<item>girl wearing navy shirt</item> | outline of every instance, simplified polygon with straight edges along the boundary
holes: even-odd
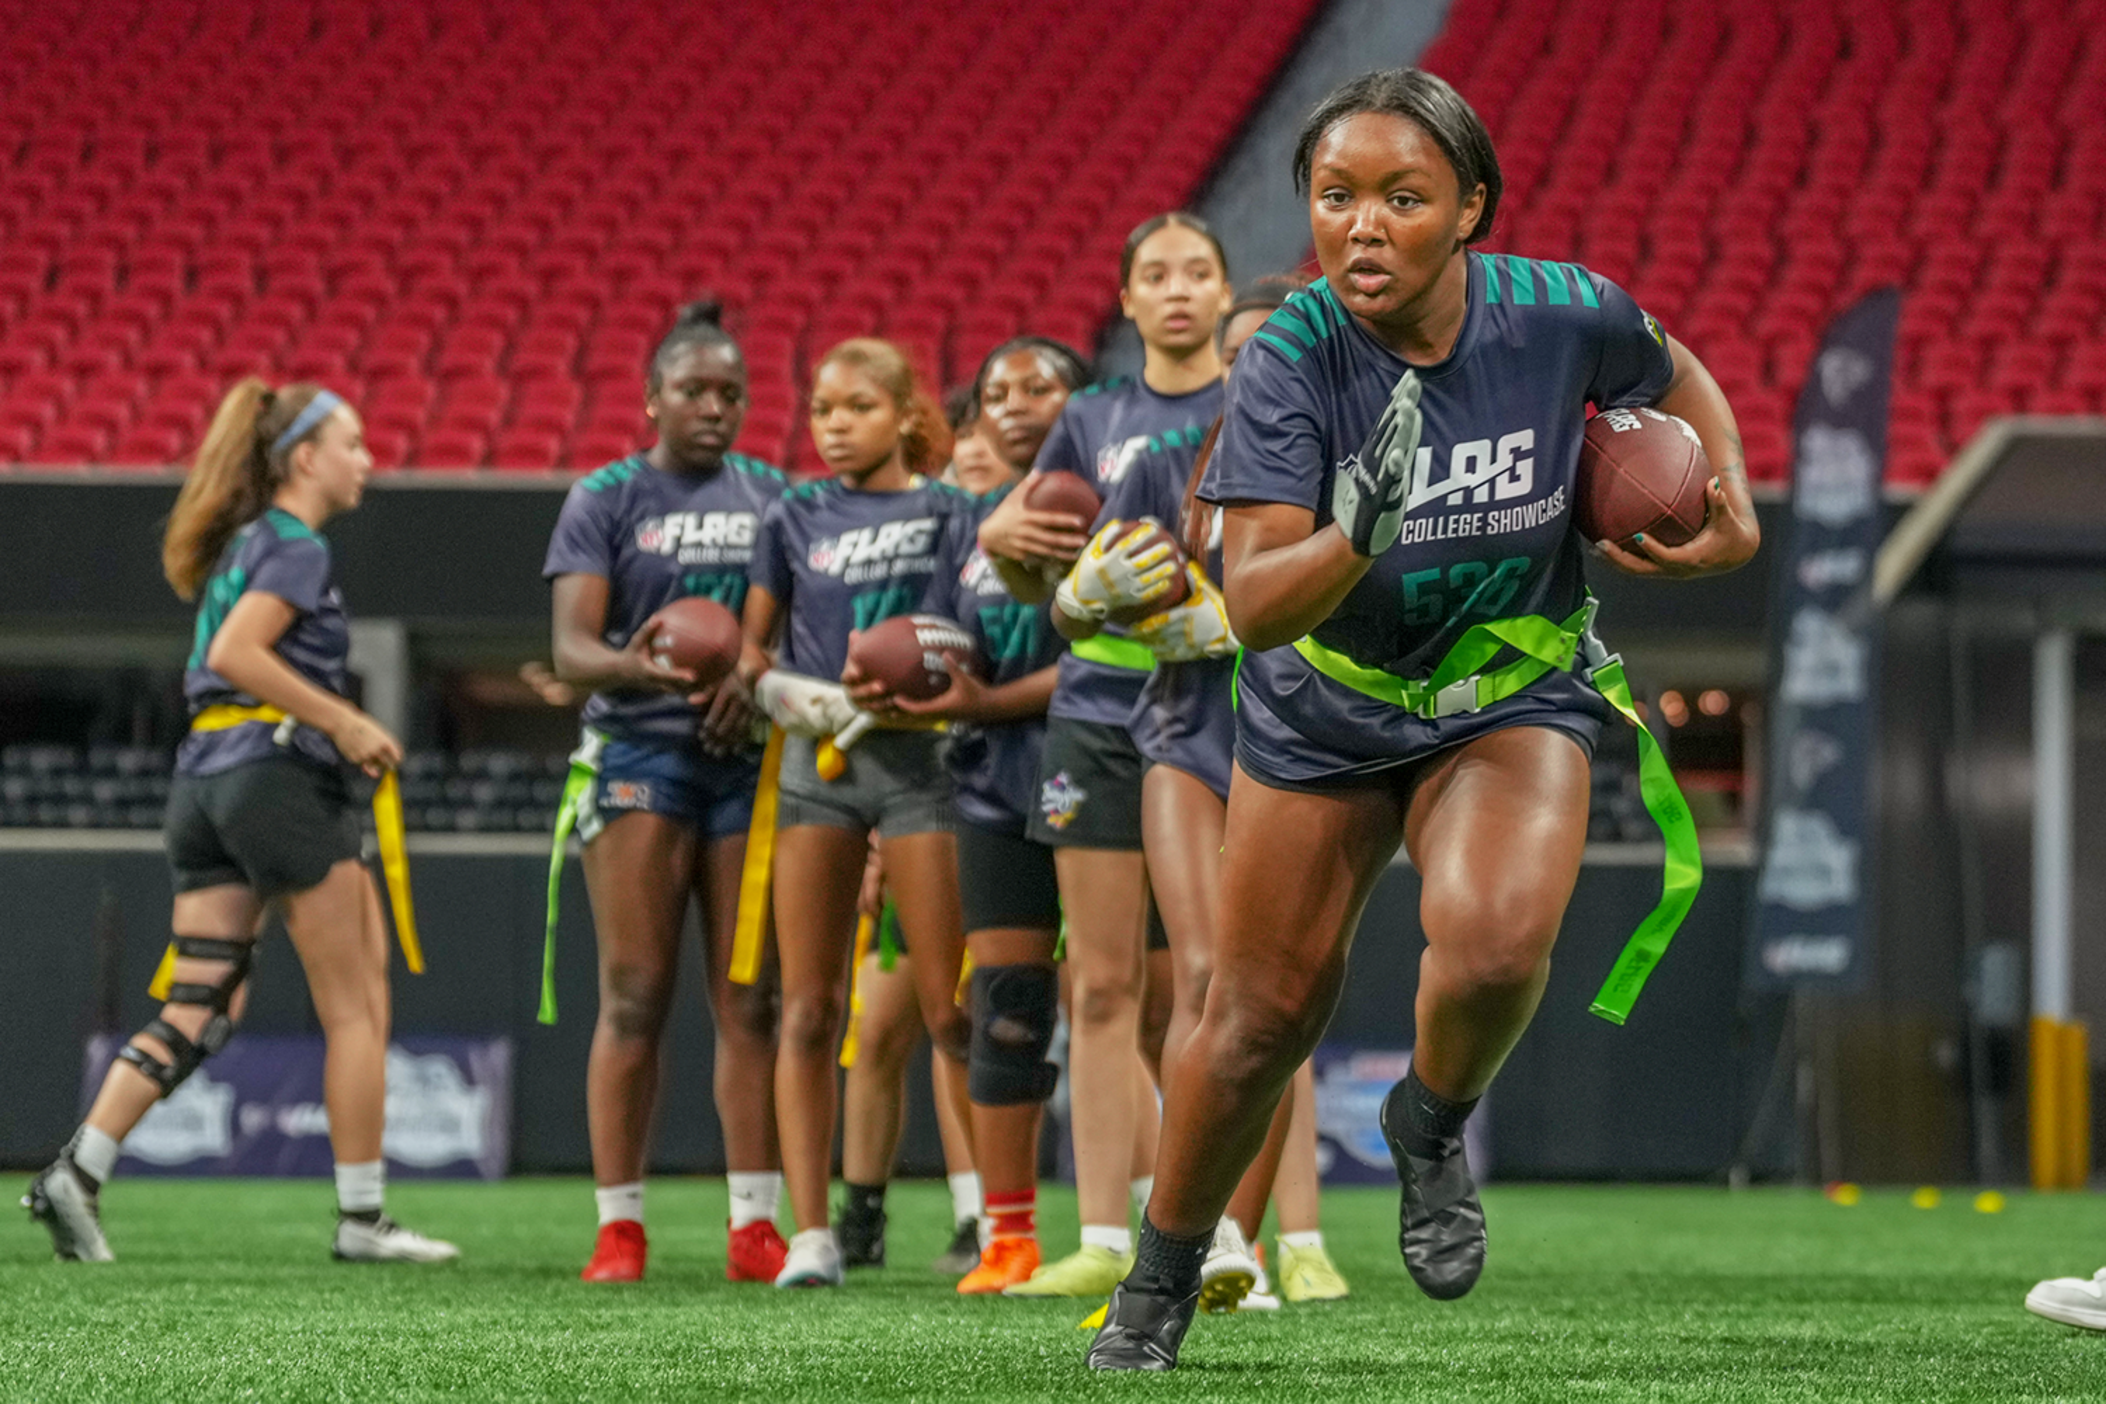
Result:
[[[200,604],[184,683],[193,729],[178,751],[164,831],[174,884],[172,982],[158,1015],[119,1051],[82,1126],[55,1163],[33,1181],[25,1204],[49,1230],[59,1259],[108,1262],[113,1257],[99,1223],[99,1190],[114,1170],[120,1143],[152,1107],[225,1046],[244,1007],[254,946],[270,908],[282,914],[304,969],[327,1047],[324,1082],[339,1212],[332,1251],[340,1260],[437,1262],[459,1256],[456,1247],[403,1229],[383,1213],[383,1141],[389,1014],[387,930],[362,850],[356,792],[400,763],[401,743],[347,699],[350,628],[321,526],[358,505],[372,462],[357,413],[335,393],[307,383],[273,389],[253,377],[235,386],[221,403],[171,515],[162,550],[165,575],[180,597]]]
[[[925,1023],[939,1054],[963,1068],[970,1024],[954,1001],[963,951],[950,787],[939,753],[940,734],[924,727],[872,730],[821,764],[821,739],[868,725],[841,683],[852,633],[919,608],[946,542],[961,526],[967,495],[932,480],[949,456],[948,425],[899,349],[878,339],[854,339],[832,349],[815,370],[810,419],[815,444],[834,476],[791,489],[763,517],[752,559],[744,619],[748,648],[741,669],[774,719],[785,724],[773,885],[783,985],[782,1032],[776,1088],[784,1169],[797,1226],[778,1287],[842,1284],[842,1247],[827,1221],[828,1171],[838,1095],[835,1068],[857,905],[871,830],[881,835],[885,878],[897,904]],[[963,1078],[944,1080],[962,1103]]]
[[[543,572],[552,582],[554,668],[559,679],[593,693],[584,710],[584,741],[573,761],[596,772],[576,814],[599,951],[599,1009],[585,1078],[600,1228],[584,1281],[639,1281],[646,1266],[643,1171],[658,1088],[660,1044],[676,984],[681,932],[690,904],[700,908],[715,1036],[714,1095],[725,1138],[731,1205],[727,1279],[772,1282],[787,1250],[774,1221],[780,1184],[772,1102],[775,1023],[773,980],[742,986],[729,980],[732,940],[758,769],[744,696],[736,683],[692,696],[692,676],[653,661],[644,622],[679,598],[707,597],[739,614],[760,517],[786,487],[779,470],[731,451],[746,409],[747,368],[713,301],[683,307],[649,363],[643,403],[659,434],[653,447],[589,474],[572,487],[555,528]]]
[[[1412,690],[1476,623],[1525,616],[1583,620],[1582,549],[1569,510],[1586,408],[1657,404],[1691,423],[1717,469],[1705,528],[1684,547],[1602,554],[1643,574],[1701,574],[1743,565],[1758,544],[1732,412],[1704,367],[1612,284],[1578,267],[1469,250],[1491,232],[1501,181],[1488,134],[1464,101],[1440,79],[1410,69],[1369,74],[1333,92],[1305,123],[1295,159],[1325,280],[1275,314],[1242,355],[1203,495],[1225,509],[1223,594],[1244,654],[1214,975],[1200,1023],[1168,1071],[1163,1142],[1137,1268],[1120,1288],[1087,1358],[1094,1369],[1171,1369],[1194,1309],[1213,1224],[1260,1141],[1284,1084],[1313,1047],[1338,998],[1350,937],[1376,880],[1403,842],[1424,882],[1414,1068],[1386,1099],[1380,1118],[1402,1181],[1399,1246],[1420,1289],[1443,1300],[1469,1291],[1484,1263],[1484,1220],[1462,1151],[1461,1125],[1533,1015],[1585,842],[1590,747],[1607,706],[1582,675],[1555,667],[1517,686],[1424,698]]]

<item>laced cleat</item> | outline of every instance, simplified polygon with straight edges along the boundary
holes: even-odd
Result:
[[[383,1214],[372,1222],[350,1217],[339,1217],[332,1249],[333,1256],[341,1261],[434,1263],[452,1261],[461,1256],[458,1247],[451,1243],[427,1237],[405,1228]]]
[[[580,1275],[582,1281],[598,1283],[631,1283],[641,1281],[644,1275],[648,1250],[644,1225],[634,1220],[614,1220],[600,1226],[591,1259]]]
[[[834,1228],[838,1241],[840,1258],[844,1267],[881,1267],[885,1266],[886,1248],[885,1238],[888,1217],[883,1209],[860,1210],[852,1202],[844,1204]]]
[[[1202,1266],[1198,1300],[1200,1309],[1210,1314],[1235,1313],[1256,1284],[1260,1269],[1239,1226],[1232,1218],[1223,1217],[1217,1226],[1213,1241]]]
[[[1437,1300],[1454,1300],[1468,1293],[1482,1274],[1486,1253],[1485,1221],[1460,1135],[1442,1139],[1431,1156],[1422,1156],[1407,1148],[1400,1136],[1404,1114],[1400,1099],[1402,1081],[1384,1098],[1379,1121],[1401,1181],[1399,1245],[1407,1270],[1425,1294]]]
[[[1004,1289],[1004,1295],[1015,1297],[1102,1297],[1112,1292],[1135,1265],[1135,1254],[1118,1255],[1101,1246],[1085,1244],[1073,1254],[1041,1267],[1025,1281]]]
[[[115,1261],[99,1222],[99,1192],[65,1154],[33,1180],[21,1202],[34,1219],[44,1224],[51,1236],[56,1257],[61,1261],[106,1262]]]
[[[1198,1307],[1198,1293],[1177,1298],[1136,1292],[1122,1282],[1114,1291],[1102,1324],[1088,1350],[1085,1363],[1093,1370],[1169,1371],[1176,1367],[1179,1348]]]
[[[782,1288],[841,1286],[845,1284],[844,1257],[842,1249],[830,1227],[797,1232],[789,1241],[784,1266],[775,1279],[775,1287]]]
[[[979,1237],[979,1220],[973,1217],[956,1226],[953,1238],[947,1248],[932,1264],[933,1271],[959,1278],[972,1271],[981,1260],[982,1252]]]
[[[727,1281],[773,1283],[784,1268],[788,1247],[773,1221],[761,1220],[729,1231],[725,1277]]]
[[[978,1264],[958,1282],[957,1291],[964,1295],[999,1294],[1029,1279],[1041,1264],[1040,1247],[1035,1238],[1012,1237],[993,1239],[980,1255]]]
[[[1298,1248],[1280,1242],[1281,1294],[1285,1301],[1295,1303],[1339,1300],[1349,1295],[1349,1287],[1321,1244]]]

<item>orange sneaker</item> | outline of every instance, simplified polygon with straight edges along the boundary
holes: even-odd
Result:
[[[1027,1280],[1041,1265],[1040,1246],[1035,1238],[1008,1237],[992,1239],[982,1253],[979,1265],[960,1280],[956,1289],[961,1294],[1000,1294],[1006,1288]]]
[[[632,1220],[616,1220],[600,1226],[592,1258],[581,1274],[581,1280],[588,1282],[637,1282],[643,1278],[647,1253],[647,1244],[643,1224]]]
[[[773,1283],[784,1267],[788,1246],[773,1221],[762,1220],[730,1231],[725,1275],[727,1281]]]

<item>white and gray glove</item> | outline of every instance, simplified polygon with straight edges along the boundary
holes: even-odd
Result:
[[[1150,649],[1161,661],[1180,662],[1228,656],[1240,646],[1228,619],[1224,598],[1196,562],[1188,562],[1186,568],[1190,590],[1184,603],[1143,620],[1131,628],[1130,636]]]
[[[868,715],[854,705],[843,684],[827,682],[774,667],[762,675],[754,686],[755,703],[770,719],[790,734],[809,737],[837,736]],[[870,725],[866,719],[858,732]]]
[[[1360,556],[1378,557],[1394,545],[1400,535],[1411,472],[1421,436],[1420,381],[1415,372],[1407,369],[1393,390],[1390,400],[1358,453],[1339,466],[1334,479],[1331,506],[1333,519]]]
[[[1166,591],[1176,574],[1172,545],[1165,539],[1143,548],[1140,538],[1156,527],[1151,521],[1129,522],[1114,519],[1098,531],[1055,591],[1056,606],[1076,621],[1102,622],[1112,610],[1141,605]]]

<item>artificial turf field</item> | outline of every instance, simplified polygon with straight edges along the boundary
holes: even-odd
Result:
[[[331,1197],[325,1182],[120,1181],[105,1195],[105,1222],[121,1262],[105,1268],[53,1264],[42,1230],[19,1217],[0,1236],[0,1398],[48,1401],[395,1399],[931,1400],[1125,1398],[1291,1401],[1426,1400],[2106,1400],[2106,1337],[2042,1322],[2021,1310],[2023,1293],[2039,1276],[2088,1273],[2106,1260],[2106,1204],[2090,1196],[2014,1197],[2003,1214],[1979,1214],[1957,1193],[1931,1211],[1881,1191],[1846,1209],[1810,1191],[1502,1186],[1486,1191],[1492,1262],[1478,1290],[1459,1304],[1431,1303],[1414,1290],[1395,1255],[1393,1193],[1342,1190],[1325,1196],[1327,1241],[1354,1290],[1349,1301],[1197,1321],[1174,1376],[1091,1377],[1082,1367],[1084,1303],[961,1299],[925,1266],[947,1239],[949,1198],[940,1183],[896,1187],[888,1269],[854,1273],[847,1291],[787,1293],[721,1281],[725,1193],[721,1181],[658,1179],[651,1186],[652,1265],[640,1287],[586,1287],[574,1279],[592,1238],[592,1200],[584,1181],[525,1179],[497,1185],[394,1185],[389,1207],[408,1224],[461,1243],[465,1260],[442,1268],[346,1266],[327,1258]],[[1073,1196],[1053,1190],[1040,1218],[1049,1246],[1074,1243]],[[27,1176],[4,1177],[10,1206]]]

